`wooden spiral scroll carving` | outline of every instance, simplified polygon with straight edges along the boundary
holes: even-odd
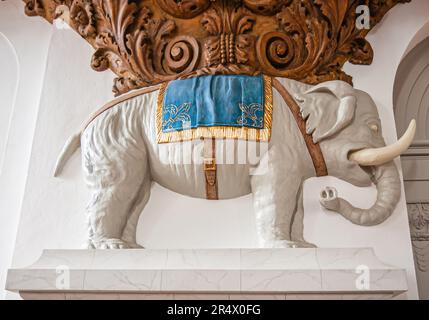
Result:
[[[399,3],[409,2],[411,0],[180,0],[22,0],[26,3],[25,10],[29,16],[41,16],[51,22],[59,15],[59,8],[69,8],[69,24],[96,49],[91,64],[96,71],[111,69],[117,76],[113,89],[116,94],[121,94],[133,89],[150,86],[168,80],[207,74],[264,74],[291,78],[311,84],[316,84],[324,81],[338,79],[351,83],[353,79],[341,70],[346,61],[356,64],[371,64],[374,54],[370,44],[365,39],[369,29],[359,29],[356,24],[358,5],[368,5],[370,12],[371,27],[375,26],[390,9]]]
[[[165,56],[166,74],[173,74],[188,73],[192,72],[196,68],[199,58],[200,53],[198,41],[194,38],[189,36],[179,36],[172,39],[167,45],[165,51]]]

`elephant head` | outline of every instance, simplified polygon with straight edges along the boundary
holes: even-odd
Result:
[[[315,143],[320,143],[330,174],[360,187],[369,186],[372,182],[376,185],[378,194],[375,204],[369,209],[356,208],[344,199],[338,197],[337,192],[334,188],[327,188],[321,192],[321,203],[326,209],[337,212],[355,224],[369,226],[380,224],[390,216],[398,203],[401,194],[399,174],[393,160],[407,150],[414,138],[416,127],[415,120],[413,120],[404,136],[392,145],[386,146],[382,133],[381,124],[375,103],[367,93],[355,89],[347,83],[340,81],[330,81],[312,88],[299,97],[302,115],[307,121],[307,133],[311,134]]]

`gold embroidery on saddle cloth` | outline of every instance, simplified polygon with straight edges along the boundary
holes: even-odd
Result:
[[[220,126],[202,127],[180,130],[182,131],[163,132],[162,128],[163,124],[163,119],[164,97],[168,86],[168,82],[164,82],[161,86],[158,95],[156,117],[157,142],[161,144],[164,143],[188,141],[192,140],[216,138],[217,139],[235,139],[262,142],[269,142],[271,137],[273,110],[273,101],[272,78],[268,76],[263,76],[264,82],[264,121],[263,128],[236,127],[226,126]]]

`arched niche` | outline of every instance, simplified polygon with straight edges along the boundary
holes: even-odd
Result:
[[[14,47],[7,37],[0,31],[0,70],[1,74],[0,81],[0,98],[1,96],[0,105],[0,176],[2,171],[6,150],[11,119],[13,113],[19,81],[19,61]]]
[[[404,57],[413,49],[424,40],[428,37],[429,37],[429,20],[414,36],[412,40],[410,42],[403,56]]]
[[[415,36],[411,42],[401,62],[396,75],[393,98],[394,102],[395,119],[397,128],[398,136],[402,136],[412,118],[417,120],[417,131],[415,139],[411,147],[402,157],[402,162],[411,235],[413,243],[414,254],[420,298],[429,300],[429,21]]]
[[[416,119],[417,123],[417,131],[415,139],[411,147],[402,158],[404,170],[404,178],[407,186],[407,182],[414,181],[418,181],[419,189],[407,190],[407,202],[424,201],[429,202],[429,191],[420,188],[424,185],[429,187],[429,78],[429,37],[427,37],[412,49],[403,59],[398,69],[394,90],[394,105],[395,117],[398,134],[399,137],[405,132],[411,119]]]
[[[416,119],[418,128],[413,148],[425,146],[429,148],[429,128],[427,124],[429,120],[429,37],[422,41],[409,52],[404,58],[399,66],[395,82],[394,99],[395,116],[396,120],[398,135],[402,135],[405,131],[411,119]]]

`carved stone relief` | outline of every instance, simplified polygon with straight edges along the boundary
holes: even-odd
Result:
[[[375,26],[390,8],[399,3],[409,2],[409,0],[264,0],[260,1],[250,0],[188,0],[184,1],[162,0],[140,1],[118,0],[24,0],[26,4],[26,13],[31,16],[41,16],[52,22],[59,14],[59,8],[70,10],[70,25],[96,49],[91,64],[96,71],[104,71],[110,68],[117,76],[113,89],[116,94],[122,94],[132,89],[150,86],[168,80],[204,74],[263,74],[290,78],[310,84],[331,80],[343,80],[351,83],[353,79],[341,70],[346,61],[356,64],[371,64],[373,57],[373,52],[370,44],[364,38],[370,30],[356,28],[357,5],[368,5],[371,13],[371,27]]]
[[[415,203],[413,204],[408,204],[408,209],[410,226],[411,230],[411,236],[413,241],[429,241],[429,203]]]
[[[429,271],[429,261],[428,257],[429,253],[429,244],[428,242],[418,241],[414,241],[413,244],[413,250],[415,262],[415,264],[418,270],[419,271],[424,273]],[[424,285],[424,283],[421,284]]]
[[[416,266],[420,272],[429,272],[429,203],[411,203],[407,204],[412,243],[415,261]]]

